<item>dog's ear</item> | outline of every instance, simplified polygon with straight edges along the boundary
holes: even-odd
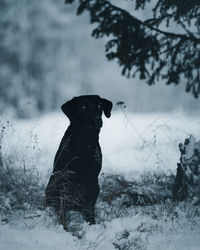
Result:
[[[61,106],[61,108],[62,110],[69,119],[71,122],[72,116],[74,112],[75,99],[73,98],[72,100],[68,101]]]
[[[102,105],[104,113],[107,118],[109,118],[111,115],[112,106],[113,106],[112,102],[106,99],[103,99],[102,97]]]

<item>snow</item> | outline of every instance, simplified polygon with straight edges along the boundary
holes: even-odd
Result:
[[[189,226],[185,224],[185,221],[179,224],[177,224],[172,221],[167,222],[155,220],[147,216],[143,216],[139,214],[130,217],[118,218],[104,224],[100,224],[89,226],[85,223],[82,226],[82,234],[85,236],[81,239],[63,230],[61,226],[52,226],[49,228],[43,225],[41,220],[41,225],[38,224],[32,228],[16,225],[18,226],[2,225],[0,228],[0,250],[25,250],[29,249],[36,250],[42,250],[46,249],[51,250],[66,250],[88,249],[103,250],[101,249],[109,250],[116,249],[112,243],[119,243],[121,246],[125,245],[129,248],[122,248],[125,249],[137,249],[160,250],[164,249],[169,250],[181,249],[186,250],[194,250],[199,249],[200,240],[199,235],[200,232],[199,225],[195,227],[191,230]],[[129,232],[129,237],[121,237],[125,232]],[[134,244],[129,244],[130,241]]]
[[[82,223],[79,228],[79,237],[70,232],[65,232],[61,226],[53,224],[43,213],[40,218],[18,220],[10,224],[0,223],[0,250],[25,250],[29,249],[36,250],[63,250],[86,249],[109,250],[116,249],[117,244],[125,247],[122,249],[138,249],[157,250],[161,249],[170,250],[181,249],[186,250],[194,250],[199,249],[200,241],[199,235],[200,231],[199,221],[195,221],[192,216],[190,219],[184,217],[185,213],[181,218],[181,211],[175,212],[179,214],[179,218],[167,215],[163,215],[163,210],[162,206],[155,206],[155,210],[160,216],[159,220],[152,217],[152,212],[148,212],[148,208],[143,208],[144,211],[140,211],[140,208],[134,208],[129,211],[129,216],[122,217],[90,226],[86,223]],[[112,114],[110,119],[104,118],[104,124],[100,134],[100,143],[103,155],[103,164],[102,173],[123,174],[126,178],[130,179],[138,177],[145,171],[152,170],[175,173],[176,169],[176,165],[179,161],[180,155],[178,144],[191,134],[200,139],[200,121],[198,117],[188,116],[182,113],[160,113],[136,114],[126,113],[125,110],[118,111]],[[47,182],[52,169],[52,162],[60,141],[66,129],[69,124],[67,119],[61,112],[49,114],[39,118],[30,120],[16,120],[4,116],[1,122],[6,127],[3,135],[2,148],[2,153],[9,155],[14,153],[16,157],[25,161],[27,167],[36,166]]]
[[[195,250],[199,250],[200,243],[199,232],[198,230],[197,232],[193,232],[192,235],[187,232],[180,234],[169,233],[168,235],[159,234],[153,237],[151,242],[148,247],[149,250],[158,250],[162,249],[169,250],[178,250],[176,249],[186,250],[190,249]]]
[[[51,230],[43,227],[39,227],[29,230],[22,230],[5,225],[5,226],[1,227],[0,230],[0,249],[3,250],[26,250],[30,249],[35,250],[41,250],[45,249],[52,250],[65,250],[63,249],[77,250],[77,248],[75,244],[73,248],[73,244],[75,240],[76,241],[72,235],[64,233],[62,228],[59,229],[61,230]]]

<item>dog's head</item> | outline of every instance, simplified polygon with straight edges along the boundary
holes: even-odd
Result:
[[[111,116],[112,102],[105,99],[101,98],[97,95],[87,95],[83,96],[75,97],[73,99],[63,104],[61,108],[63,112],[64,112],[71,122],[72,125],[76,127],[80,127],[86,129],[100,129],[101,126],[102,128],[102,111],[108,119]]]

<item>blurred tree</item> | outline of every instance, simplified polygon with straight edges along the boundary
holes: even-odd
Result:
[[[0,3],[0,91],[0,104],[12,109],[16,113],[18,117],[29,117],[45,110],[49,111],[60,105],[62,101],[69,94],[71,86],[75,84],[70,74],[74,74],[74,70],[69,67],[75,67],[78,62],[71,62],[74,57],[73,52],[70,48],[66,48],[66,44],[70,45],[73,41],[69,35],[62,36],[67,27],[71,27],[71,20],[70,9],[66,12],[66,7],[63,11],[63,1],[57,2],[53,0],[45,1],[36,0],[30,2],[26,0],[16,0],[14,4],[12,0],[1,0]],[[73,28],[67,30],[71,32]]]
[[[118,6],[119,1],[105,0],[79,0],[77,14],[79,15],[87,10],[90,15],[90,22],[98,24],[91,34],[96,38],[100,38],[105,36],[110,37],[106,44],[106,55],[109,60],[117,59],[119,64],[122,68],[122,74],[128,77],[133,77],[138,73],[141,79],[146,79],[148,84],[151,85],[160,80],[164,81],[167,84],[185,82],[187,92],[191,91],[196,99],[200,93],[200,0],[134,0],[134,5],[135,11],[146,10],[148,4],[155,4],[151,11],[151,17],[144,20],[137,18],[136,15],[130,14],[131,9],[126,10]],[[70,4],[76,0],[65,0],[66,4]]]

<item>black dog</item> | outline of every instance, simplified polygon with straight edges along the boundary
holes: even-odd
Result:
[[[63,220],[65,212],[71,210],[81,211],[87,222],[93,224],[95,223],[94,212],[94,207],[99,194],[98,176],[100,172],[102,163],[102,156],[100,146],[98,141],[100,129],[102,126],[102,110],[107,118],[111,116],[112,102],[111,102],[96,95],[84,96],[76,97],[64,104],[61,108],[70,120],[70,124],[63,137],[55,157],[54,164],[54,168],[45,192],[46,194],[46,206],[53,206],[60,215],[60,220]]]

